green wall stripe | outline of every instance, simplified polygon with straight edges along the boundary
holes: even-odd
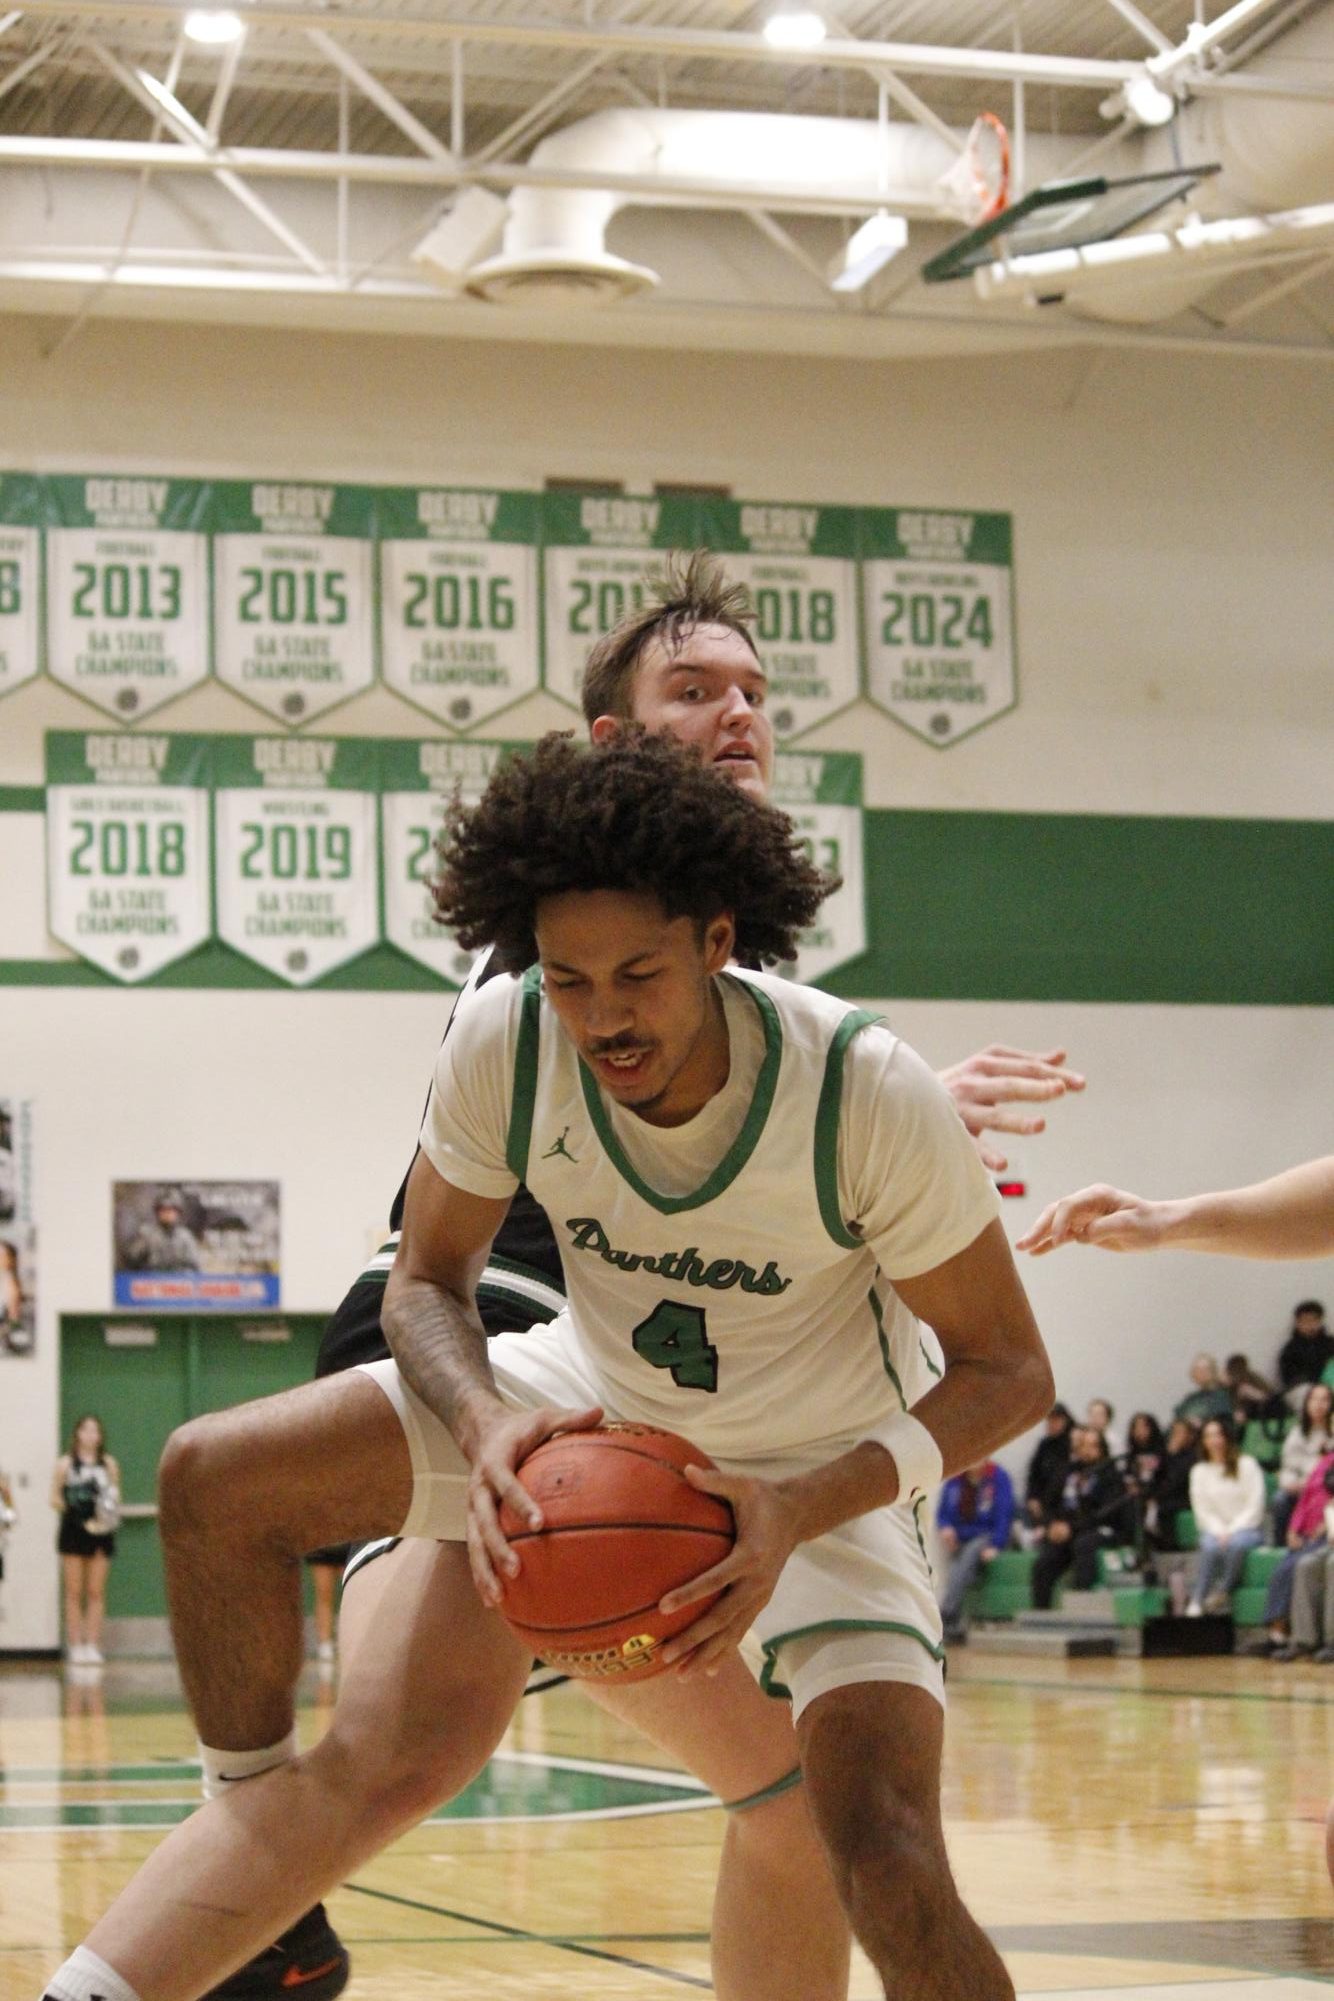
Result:
[[[1334,996],[1334,822],[882,811],[865,814],[870,949],[823,983],[845,997],[1001,999],[1237,1005],[1328,1005]]]
[[[870,948],[822,984],[848,998],[966,999],[1241,1005],[1328,1005],[1334,996],[1334,821],[869,810],[864,814]],[[428,970],[383,945],[318,982],[322,991],[445,991]],[[215,942],[165,971],[152,986],[292,989]],[[0,984],[115,987],[116,983],[91,966],[64,962],[0,961]],[[41,811],[41,788],[0,788],[0,810]]]
[[[0,812],[31,813],[45,814],[45,793],[43,787],[0,786]]]

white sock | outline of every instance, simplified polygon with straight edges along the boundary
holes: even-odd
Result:
[[[202,1789],[205,1800],[215,1800],[233,1783],[257,1777],[293,1759],[297,1754],[296,1730],[294,1725],[285,1738],[274,1745],[260,1749],[237,1751],[218,1750],[199,1743],[199,1750],[202,1772]],[[124,2001],[124,1997],[108,1997],[108,2001]],[[71,1996],[69,2001],[82,2001],[82,1997]]]
[[[46,1994],[61,2001],[140,2001],[135,1990],[101,1958],[81,1945],[76,1950],[47,1984]]]

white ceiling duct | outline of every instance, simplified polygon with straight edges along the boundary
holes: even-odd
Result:
[[[841,197],[883,197],[889,208],[916,215],[945,213],[939,179],[955,160],[955,149],[920,125],[767,114],[628,108],[603,111],[541,141],[529,164],[547,170],[605,171],[612,180],[634,174],[697,186],[704,202],[710,187],[753,187],[781,211],[783,192],[801,201],[825,194],[833,211]],[[658,283],[656,273],[611,255],[605,247],[605,231],[619,209],[646,196],[598,189],[522,188],[511,193],[501,252],[470,270],[467,290],[500,303],[587,305],[631,296]]]
[[[753,187],[771,209],[814,207],[823,196],[825,212],[868,213],[875,198],[897,215],[942,220],[955,213],[942,182],[958,150],[922,124],[787,115],[647,108],[602,111],[542,140],[529,164],[558,174],[606,172],[610,188],[524,187],[510,193],[501,251],[466,272],[466,290],[496,303],[566,307],[614,303],[655,287],[658,274],[607,251],[606,228],[622,207],[651,201],[641,182],[656,177],[675,189],[663,201],[679,202],[683,183],[707,206],[709,191]],[[1255,95],[1196,99],[1172,127],[1147,130],[1128,139],[1112,173],[1148,172],[1188,161],[1220,161],[1223,171],[1200,189],[1200,210],[1211,218],[1301,206],[1334,193],[1334,123],[1327,104]],[[1145,262],[1144,284],[1079,297],[1080,273],[1073,270],[1067,290],[1071,307],[1087,316],[1138,324],[1170,318],[1193,303],[1216,281],[1213,272]],[[1334,60],[1334,9],[1325,8],[1267,48],[1248,73],[1281,72]],[[1058,178],[1087,144],[1082,139],[1029,135],[1029,180]],[[635,189],[616,188],[628,176],[640,181]]]

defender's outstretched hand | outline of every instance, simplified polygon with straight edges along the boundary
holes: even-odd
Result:
[[[1046,1129],[1043,1114],[1023,1108],[1085,1089],[1086,1077],[1065,1067],[1067,1052],[1060,1047],[1041,1054],[994,1043],[961,1062],[938,1073],[968,1131],[973,1136],[984,1165],[992,1172],[1004,1172],[1008,1158],[981,1138],[988,1131],[1030,1135]]]
[[[1100,1183],[1047,1205],[1023,1237],[1017,1239],[1015,1248],[1039,1257],[1070,1242],[1087,1243],[1112,1251],[1142,1251],[1157,1248],[1164,1242],[1174,1205],[1167,1202],[1154,1202]]]

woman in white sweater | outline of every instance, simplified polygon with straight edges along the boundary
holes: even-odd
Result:
[[[1199,1536],[1200,1564],[1192,1597],[1187,1607],[1187,1616],[1200,1616],[1204,1610],[1227,1611],[1231,1595],[1240,1582],[1248,1552],[1261,1544],[1266,1498],[1264,1475],[1257,1460],[1240,1452],[1231,1428],[1223,1419],[1212,1419],[1205,1425],[1200,1442],[1201,1457],[1191,1471],[1190,1498]]]

